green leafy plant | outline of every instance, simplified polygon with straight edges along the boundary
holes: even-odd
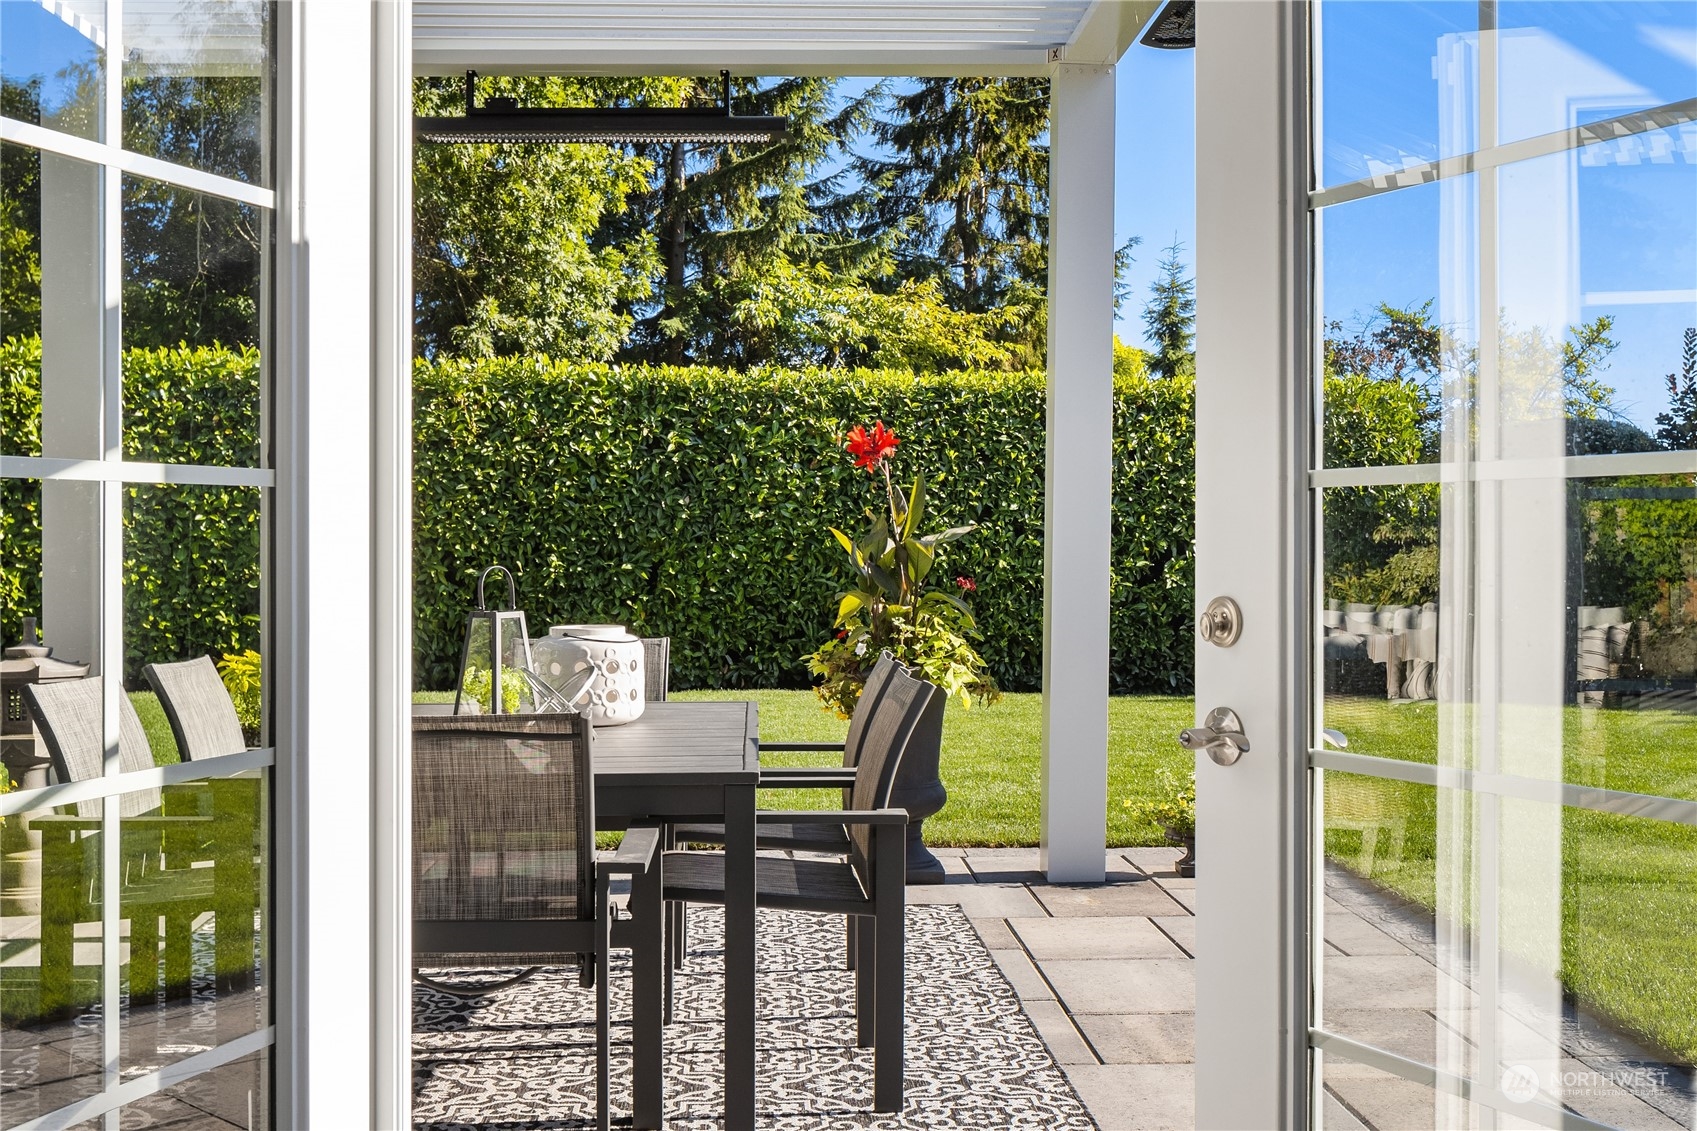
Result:
[[[492,692],[492,671],[474,666],[468,666],[462,682],[462,694],[477,703],[480,711],[486,714],[491,712]],[[511,714],[520,712],[523,687],[519,673],[508,673],[502,679],[502,699],[505,712]]]
[[[1140,819],[1164,828],[1170,840],[1180,841],[1195,835],[1195,770],[1188,771],[1182,778],[1164,766],[1155,772],[1159,788],[1154,799],[1138,802],[1127,800],[1122,804]]]
[[[246,739],[250,745],[258,744],[261,725],[261,655],[253,649],[247,649],[239,653],[225,653],[217,664],[219,674],[231,698]]]
[[[886,650],[966,705],[993,702],[1000,694],[985,662],[967,638],[978,635],[971,610],[960,597],[927,584],[941,547],[975,531],[975,523],[926,534],[919,533],[926,500],[923,475],[918,475],[907,492],[897,492],[888,462],[901,441],[880,419],[870,430],[856,424],[844,442],[856,465],[876,476],[882,470],[887,511],[866,509],[871,528],[858,540],[833,526],[829,530],[848,555],[857,573],[857,586],[839,595],[835,625],[838,635],[806,658],[811,672],[823,678],[816,691],[822,700],[844,717],[851,715],[867,675],[880,652]],[[973,579],[960,575],[955,584],[964,592],[976,590]]]

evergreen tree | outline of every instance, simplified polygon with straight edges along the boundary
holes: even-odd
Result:
[[[1160,275],[1151,286],[1151,297],[1143,312],[1147,338],[1154,348],[1149,364],[1151,372],[1160,378],[1194,370],[1194,329],[1195,315],[1194,280],[1186,276],[1179,256],[1183,246],[1176,242],[1167,248],[1159,266]]]
[[[1017,309],[1005,333],[1027,364],[1041,363],[1046,327],[1048,168],[1048,82],[1038,78],[928,78],[880,95],[869,132],[883,153],[857,158],[854,169],[875,198],[865,219],[873,231],[902,233],[896,256],[898,279],[936,279],[950,307],[972,313]]]
[[[1671,450],[1697,450],[1697,327],[1691,327],[1684,330],[1680,372],[1667,374],[1666,381],[1669,393],[1669,411],[1657,414],[1656,421],[1658,426],[1656,437],[1664,448]]]

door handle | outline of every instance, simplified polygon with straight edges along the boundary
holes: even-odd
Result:
[[[1231,765],[1250,749],[1250,744],[1243,732],[1241,721],[1231,708],[1218,707],[1210,711],[1206,717],[1204,725],[1185,729],[1178,734],[1180,744],[1193,751],[1206,751],[1212,760],[1221,765]]]

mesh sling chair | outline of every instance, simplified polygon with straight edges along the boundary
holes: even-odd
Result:
[[[645,700],[649,702],[665,701],[669,690],[669,661],[670,637],[648,637],[640,639],[644,650]]]
[[[212,660],[205,655],[188,661],[145,665],[143,675],[156,693],[166,714],[183,761],[195,761],[242,752],[248,749],[232,700]]]
[[[251,828],[244,813],[204,812],[206,787],[185,785],[172,789],[156,786],[119,794],[120,917],[130,921],[130,992],[148,996],[158,990],[161,919],[164,923],[165,990],[172,995],[189,992],[192,969],[192,921],[204,911],[216,912],[217,956],[221,979],[252,967],[253,909],[257,895],[252,862],[227,846],[251,841]],[[101,919],[101,839],[103,798],[74,802],[75,813],[44,814],[31,819],[30,828],[42,834],[41,1004],[51,1011],[71,1006],[74,925]],[[104,777],[103,680],[92,678],[24,688],[23,696],[61,783],[94,780]],[[126,773],[152,769],[154,762],[145,731],[127,695],[120,695],[119,769]],[[214,868],[187,866],[213,860]]]
[[[850,794],[869,722],[879,707],[891,676],[904,667],[884,650],[868,674],[843,743],[760,742],[761,755],[776,752],[842,752],[842,770],[813,767],[761,767],[761,785],[779,788],[814,788],[822,786],[841,786],[843,807],[851,807]],[[843,827],[823,824],[791,823],[762,826],[757,832],[757,848],[847,854],[851,845]],[[725,838],[724,825],[698,823],[669,826],[668,850],[691,843],[723,846]],[[669,903],[669,970],[682,967],[687,953],[687,903]],[[846,954],[851,969],[854,961],[854,918],[848,918]],[[879,805],[887,804],[887,790]]]
[[[903,997],[906,811],[885,807],[903,753],[941,690],[900,670],[891,671],[878,708],[866,726],[851,794],[850,810],[758,811],[756,821],[770,827],[816,824],[839,831],[849,848],[841,859],[763,855],[756,862],[756,904],[760,906],[869,919],[855,930],[856,1041],[875,1050],[874,1111],[900,1111],[903,1085]],[[662,871],[663,895],[668,901],[724,903],[724,856],[721,852],[673,851],[665,853]]]
[[[613,917],[609,887],[613,876],[646,874],[659,849],[659,829],[631,827],[612,860],[595,859],[591,725],[587,716],[571,714],[424,716],[413,719],[413,962],[418,980],[446,992],[481,995],[523,980],[540,965],[577,965],[581,983],[596,990],[596,1094],[598,1127],[609,1127],[609,1006],[608,965]],[[515,977],[468,987],[417,973],[421,968],[532,968]],[[632,908],[636,914],[659,913],[657,908]]]

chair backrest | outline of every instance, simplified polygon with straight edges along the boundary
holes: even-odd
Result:
[[[867,677],[851,718],[843,750],[843,767],[857,768],[869,721],[881,702],[891,676],[896,670],[906,670],[886,649],[880,655]],[[850,798],[844,797],[847,804]]]
[[[850,801],[850,809],[869,810],[887,807],[902,757],[930,711],[941,704],[942,690],[912,675],[899,666],[889,674],[883,694],[867,726]],[[867,867],[872,833],[868,825],[850,825],[849,831],[853,849],[851,857],[869,886],[873,880]]]
[[[248,749],[232,700],[212,660],[206,655],[188,661],[145,665],[143,674],[158,696],[166,714],[183,761],[196,761],[242,752]]]
[[[594,815],[589,716],[570,714],[418,716],[413,719],[412,899],[414,921],[479,922],[523,920],[590,920],[594,918]],[[488,955],[474,947],[475,931],[447,951],[415,950],[415,966],[475,964]]]
[[[640,639],[644,649],[645,677],[645,702],[658,702],[666,700],[669,687],[669,659],[670,637],[648,637]]]
[[[103,705],[103,680],[97,676],[78,680],[28,685],[23,690],[24,700],[47,749],[56,775],[61,782],[93,780],[104,776]],[[154,761],[145,730],[127,695],[119,694],[119,760],[122,773],[154,768]],[[160,809],[162,792],[157,787],[120,794],[120,816],[126,819]],[[99,798],[75,802],[78,817],[99,818],[104,804]]]

